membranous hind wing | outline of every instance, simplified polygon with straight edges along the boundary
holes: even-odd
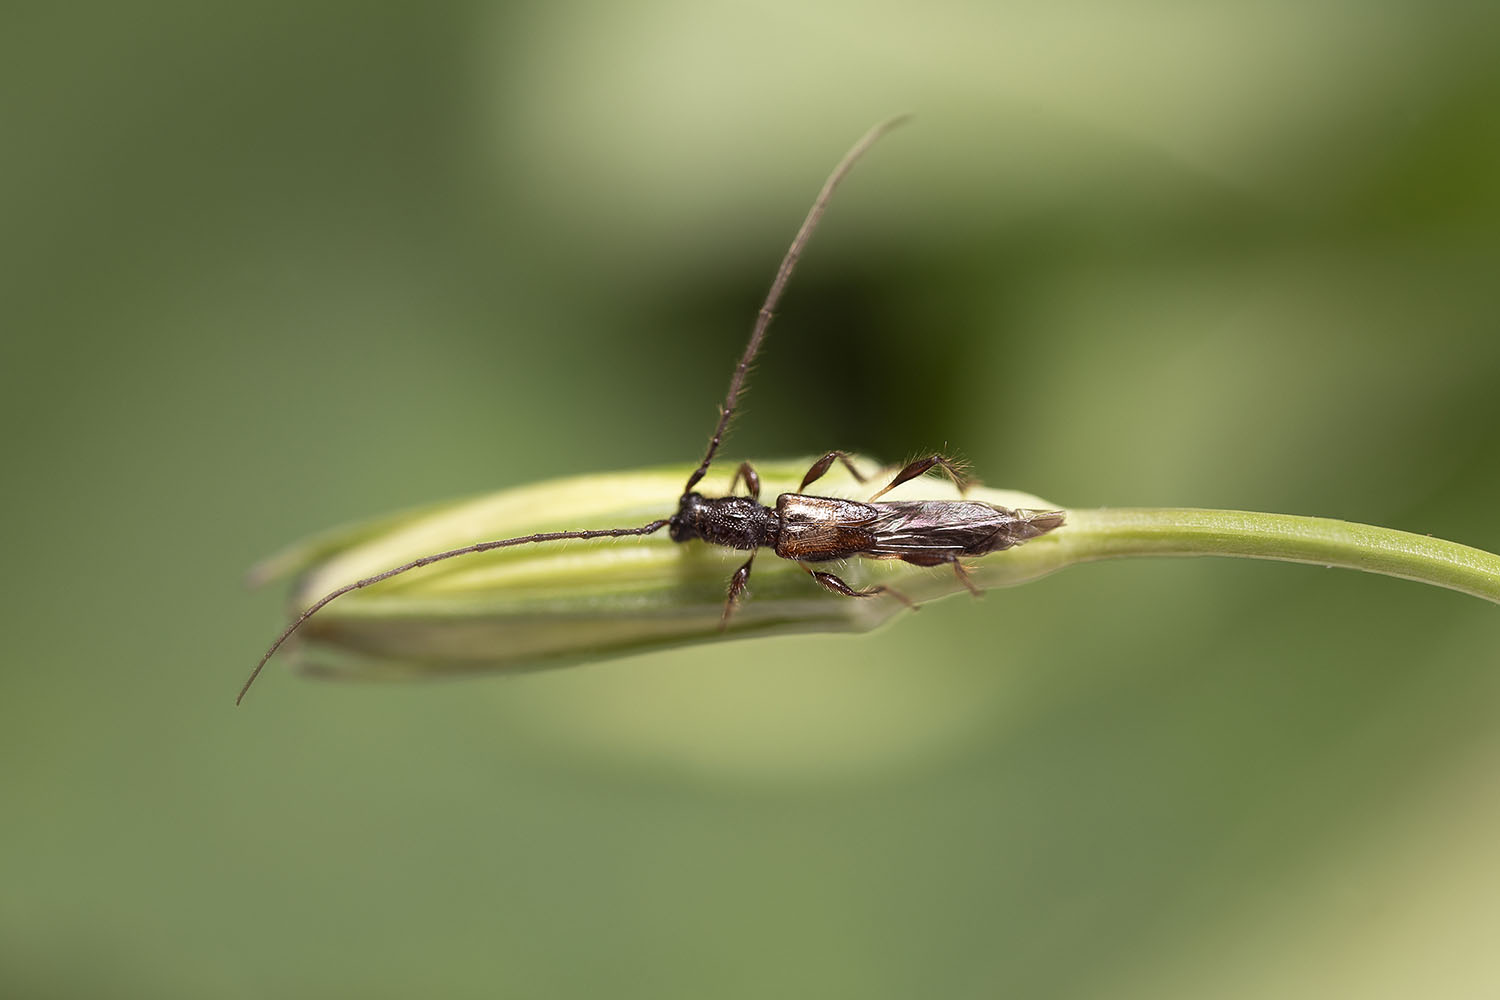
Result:
[[[875,558],[900,559],[919,565],[938,565],[1006,549],[1052,530],[1063,523],[1064,512],[1011,509],[973,501],[900,501],[876,503],[877,515],[869,529],[874,536],[872,544],[863,554]]]

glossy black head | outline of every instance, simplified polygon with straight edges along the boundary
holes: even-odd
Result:
[[[681,497],[678,510],[669,520],[669,534],[673,541],[682,542],[699,538],[709,543],[744,550],[750,550],[774,543],[778,522],[774,511],[749,498],[740,496],[708,498],[691,491]]]
[[[704,496],[694,492],[686,492],[680,499],[678,511],[669,519],[669,535],[674,542],[683,542],[702,537],[698,526],[703,516]]]

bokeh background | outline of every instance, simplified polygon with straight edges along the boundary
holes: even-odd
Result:
[[[694,459],[778,257],[827,170],[868,124],[898,111],[918,118],[878,146],[841,191],[791,288],[729,449],[733,460],[851,448],[893,459],[948,444],[986,479],[1072,505],[1232,506],[1366,520],[1500,550],[1500,7],[1465,3],[809,3],[257,4],[34,5],[6,13],[0,37],[0,400],[4,421],[4,663],[0,678],[0,993],[12,997],[1327,997],[1500,995],[1500,608],[1390,579],[1230,560],[1099,563],[985,599],[945,601],[876,635],[737,642],[524,677],[425,685],[333,685],[273,669],[242,711],[232,695],[281,620],[281,595],[243,591],[242,570],[290,540],[347,520],[555,476]]]

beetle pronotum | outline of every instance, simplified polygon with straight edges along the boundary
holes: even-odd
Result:
[[[706,497],[693,490],[707,473],[722,442],[785,286],[839,183],[872,144],[904,118],[893,118],[870,129],[846,154],[826,180],[781,263],[737,365],[703,459],[686,481],[675,514],[637,527],[548,532],[477,543],[428,555],[335,589],[308,606],[271,644],[243,685],[235,701],[239,705],[271,657],[309,618],[340,596],[439,561],[506,547],[561,540],[645,536],[667,527],[674,543],[695,540],[751,552],[730,579],[721,622],[725,625],[747,586],[756,551],[768,547],[779,557],[798,562],[819,586],[845,597],[870,598],[883,594],[910,604],[909,599],[885,585],[858,590],[833,573],[815,569],[812,564],[852,558],[895,559],[921,566],[951,565],[959,580],[977,595],[979,591],[967,575],[962,560],[1004,550],[1059,527],[1064,521],[1063,511],[1012,509],[975,501],[879,501],[886,492],[937,467],[952,478],[962,493],[968,482],[952,460],[938,453],[908,464],[865,502],[804,493],[838,461],[862,484],[865,478],[842,451],[830,451],[811,465],[796,492],[779,495],[773,508],[759,503],[760,478],[749,462],[740,464],[725,497]],[[732,495],[741,482],[745,496]]]

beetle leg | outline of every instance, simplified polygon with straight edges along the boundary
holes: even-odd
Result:
[[[757,472],[747,460],[746,462],[742,462],[731,481],[727,493],[732,494],[736,486],[742,479],[745,483],[748,495],[752,500],[759,501],[761,483]]]
[[[912,610],[916,610],[918,606],[912,600],[893,588],[882,585],[878,585],[862,590],[856,590],[836,575],[814,570],[805,563],[799,563],[818,584],[833,592],[847,597],[864,598],[887,594],[895,598]]]
[[[866,479],[855,467],[848,457],[846,453],[839,451],[830,451],[814,463],[804,477],[798,489],[800,494],[812,483],[826,474],[835,460],[840,461],[858,483],[864,483]]]
[[[976,598],[982,597],[984,592],[973,581],[966,567],[957,558],[951,562],[957,578],[970,592]]]
[[[734,609],[741,595],[746,588],[754,559],[753,552],[749,559],[735,571],[731,578],[720,624],[720,630],[727,628],[728,623]]]
[[[956,462],[939,454],[934,454],[926,458],[912,462],[895,475],[890,483],[870,497],[871,502],[892,489],[924,474],[936,466],[942,468],[953,481],[962,496],[966,492],[970,484],[967,478],[958,467]]]

